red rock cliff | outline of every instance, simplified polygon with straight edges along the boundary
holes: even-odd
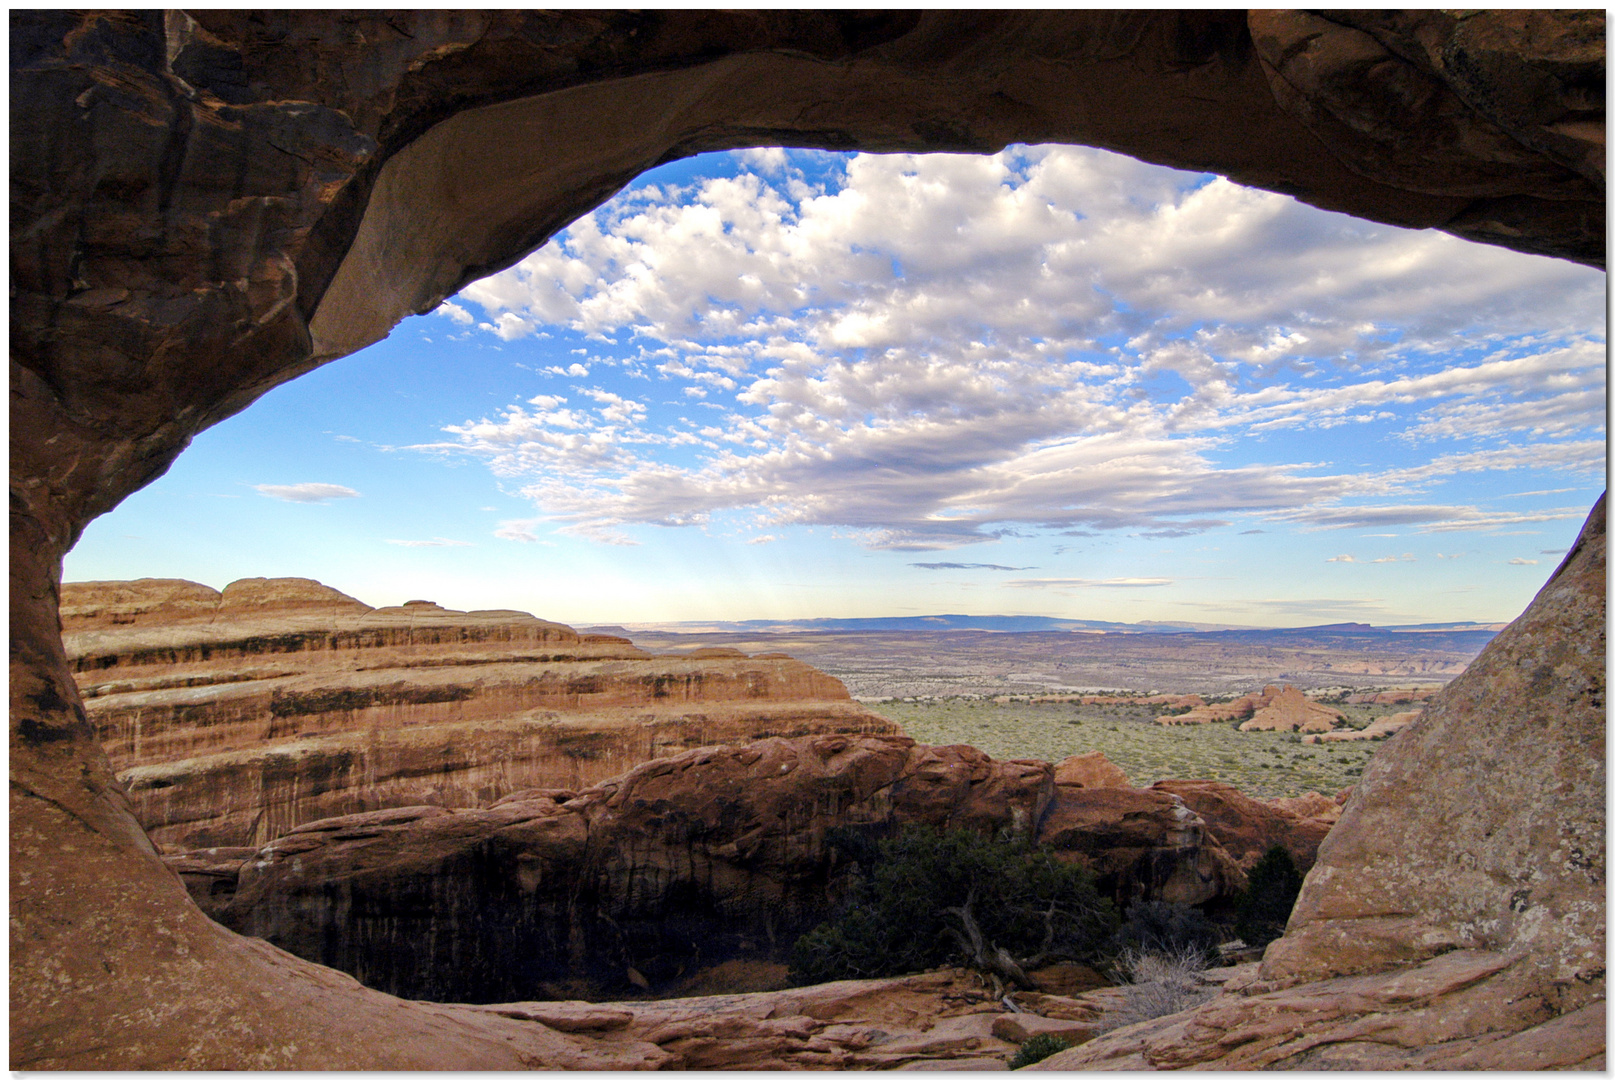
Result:
[[[64,640],[88,716],[153,840],[169,850],[263,844],[295,826],[327,816],[411,805],[476,806],[526,787],[583,787],[646,760],[699,745],[817,732],[897,733],[897,726],[853,703],[838,680],[789,658],[750,659],[736,652],[692,658],[648,655],[623,639],[594,636],[514,611],[454,612],[422,601],[380,610],[306,579],[248,579],[215,591],[179,580],[64,584]]]

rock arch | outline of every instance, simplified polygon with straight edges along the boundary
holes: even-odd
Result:
[[[776,144],[884,151],[992,151],[1012,142],[1077,142],[1207,171],[1365,217],[1603,265],[1603,15],[1599,13],[994,12],[29,12],[12,13],[11,722],[13,1067],[599,1068],[619,1060],[533,1023],[389,998],[208,923],[154,856],[89,733],[62,651],[56,610],[62,558],[88,522],[163,472],[194,435],[284,381],[380,338],[399,319],[516,260],[648,166],[705,150]],[[1575,615],[1558,608],[1537,633],[1555,641],[1587,629],[1590,580],[1582,573]],[[1581,772],[1562,810],[1603,821]],[[1585,729],[1590,688],[1580,687],[1576,717],[1536,733],[1547,740]],[[1572,986],[1565,1010],[1602,994],[1602,973]]]

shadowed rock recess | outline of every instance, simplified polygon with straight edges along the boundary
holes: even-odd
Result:
[[[87,523],[163,472],[194,435],[287,380],[381,338],[397,320],[514,261],[649,166],[701,151],[768,144],[887,151],[993,151],[1010,142],[1076,142],[1227,176],[1335,210],[1603,266],[1604,22],[1602,12],[233,12],[22,12],[11,13],[11,1065],[15,1068],[608,1068],[738,1060],[669,1055],[666,1045],[719,1046],[726,1033],[752,1032],[758,1046],[812,1044],[816,1027],[783,1019],[796,1007],[725,998],[675,1038],[606,1015],[404,1002],[206,920],[139,824],[85,711],[59,625],[61,559]],[[1602,503],[1583,543],[1527,614],[1379,756],[1323,846],[1292,926],[1264,965],[1265,992],[1227,992],[1169,1043],[1135,1041],[1138,1063],[1543,1065],[1601,1063],[1603,975]],[[1343,1018],[1328,1036],[1293,1026],[1322,999]]]

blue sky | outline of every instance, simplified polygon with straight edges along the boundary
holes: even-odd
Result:
[[[986,156],[849,155],[773,150],[702,156],[651,172],[519,265],[398,326],[387,340],[275,390],[246,412],[200,435],[169,473],[92,525],[65,563],[68,580],[182,576],[218,587],[245,576],[311,576],[377,605],[422,597],[460,608],[513,607],[572,624],[964,613],[1291,626],[1350,620],[1384,624],[1513,618],[1545,580],[1602,487],[1605,450],[1604,275],[1588,268],[1332,215],[1278,196],[1081,147],[1032,147]]]

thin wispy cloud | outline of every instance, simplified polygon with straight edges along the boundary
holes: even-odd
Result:
[[[1035,569],[1037,567],[1026,566],[1018,567],[987,563],[935,562],[912,562],[907,565],[915,568],[929,570],[983,570],[1017,572]]]
[[[531,544],[547,544],[551,543],[538,535],[535,529],[540,523],[534,520],[509,520],[499,522],[493,533],[496,538]]]
[[[361,493],[351,488],[337,484],[309,482],[290,485],[260,484],[253,486],[259,493],[271,498],[294,503],[315,504],[340,499],[359,498]]]
[[[1153,588],[1174,585],[1173,578],[1143,578],[1121,577],[1106,579],[1067,578],[1018,579],[1003,583],[1008,587],[1016,588],[1064,590],[1068,589]]]
[[[1280,617],[1289,625],[1318,625],[1330,620],[1371,622],[1384,616],[1387,610],[1383,599],[1294,598],[1263,598],[1247,601],[1252,609]]]

